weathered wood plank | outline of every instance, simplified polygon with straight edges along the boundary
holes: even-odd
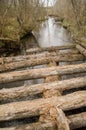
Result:
[[[0,74],[0,83],[7,83],[16,81],[20,81],[24,80],[22,81],[30,79],[44,78],[48,76],[60,75],[71,74],[86,72],[86,63],[81,63],[83,64],[71,65],[67,65],[55,67],[42,68],[38,69],[33,69],[27,70],[17,71],[6,73],[4,73]]]
[[[76,45],[76,47],[80,52],[82,54],[86,57],[86,49],[79,45]]]
[[[64,62],[68,61],[66,62],[75,61],[85,60],[84,56],[80,54],[73,55],[69,54],[65,55],[53,56],[40,57],[39,59],[39,57],[34,59],[33,58],[28,60],[24,60],[19,62],[12,62],[8,64],[4,64],[0,65],[0,72],[10,71],[11,70],[20,69],[21,68],[34,66],[39,65],[46,64],[53,61],[58,62]]]
[[[48,109],[49,109],[54,106],[55,106],[63,110],[68,110],[75,109],[81,107],[86,106],[86,91],[79,91],[81,92],[77,92],[70,94],[69,94],[65,96],[54,97],[45,99],[40,99],[29,101],[24,101],[18,102],[2,105],[0,105],[0,121],[5,121],[14,119],[18,119],[28,117],[40,115],[44,114],[43,113],[43,111],[46,105],[47,110]]]
[[[53,51],[58,50],[71,49],[76,47],[76,45],[74,44],[67,44],[69,45],[61,46],[55,46],[44,48],[36,48],[30,49],[26,51],[28,54],[41,52],[44,51]]]

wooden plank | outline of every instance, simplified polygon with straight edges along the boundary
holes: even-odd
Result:
[[[58,50],[71,49],[76,47],[76,45],[74,44],[67,44],[69,45],[61,46],[55,46],[44,48],[36,48],[30,49],[26,51],[28,54],[41,52],[44,51],[53,51]]]
[[[86,49],[79,45],[76,45],[77,50],[78,49],[81,54],[83,54],[86,58]]]
[[[79,91],[71,94],[69,94],[65,96],[54,97],[45,99],[40,99],[29,101],[24,101],[12,103],[8,104],[0,105],[0,121],[5,121],[14,119],[18,119],[28,117],[40,115],[42,115],[46,105],[47,110],[48,109],[49,109],[54,106],[55,106],[63,110],[69,110],[78,108],[86,106],[86,91]]]
[[[17,62],[12,62],[8,64],[4,64],[0,65],[0,72],[4,72],[8,71],[22,68],[27,67],[35,66],[38,65],[47,64],[47,63],[55,61],[56,62],[63,62],[78,61],[85,60],[84,56],[80,54],[77,54],[73,55],[70,54],[66,55],[52,56],[40,57],[34,58],[27,60],[25,60]]]
[[[30,79],[44,78],[48,76],[61,75],[70,74],[81,73],[86,72],[86,63],[81,63],[83,64],[71,65],[67,65],[55,67],[42,68],[38,69],[33,69],[27,70],[17,71],[6,73],[4,73],[0,74],[0,83],[7,83],[17,81],[22,81]]]

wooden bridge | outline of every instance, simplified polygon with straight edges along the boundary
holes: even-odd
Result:
[[[35,48],[27,50],[26,55],[20,56],[0,58],[0,104],[1,102],[0,109],[0,130],[70,130],[79,128],[84,127],[86,127],[86,61],[86,45],[82,44],[78,45],[74,44],[70,44],[70,45],[56,47],[44,48]],[[42,78],[43,82],[39,84],[36,84],[20,86],[16,87],[16,86],[12,87],[11,84],[14,83],[14,86],[17,81],[19,81],[18,82],[35,79],[39,79]],[[42,68],[36,68],[33,66],[37,66],[39,65],[44,65],[40,67]],[[17,121],[16,125],[13,123]],[[7,88],[6,84],[8,84]],[[31,97],[33,98],[31,101]],[[28,69],[26,68],[29,67]]]

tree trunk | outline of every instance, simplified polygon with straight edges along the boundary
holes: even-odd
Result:
[[[67,80],[54,82],[50,83],[46,83],[34,85],[28,86],[24,86],[16,88],[5,89],[1,89],[0,92],[0,101],[6,101],[19,99],[29,97],[27,96],[32,96],[38,94],[43,93],[47,91],[51,91],[49,90],[54,91],[52,90],[57,91],[64,92],[62,91],[67,90],[75,88],[80,88],[86,86],[86,77],[80,77],[82,78],[77,77],[79,78],[75,78]]]
[[[58,107],[54,107],[50,109],[50,113],[53,119],[57,121],[56,122],[58,129],[56,130],[70,130],[69,125],[68,119],[67,118],[62,110],[57,108]]]
[[[36,130],[34,129],[39,130],[41,129],[42,130],[47,130],[45,129],[52,130],[57,130],[57,126],[56,121],[52,121],[52,123],[50,120],[49,122],[43,123],[40,122],[36,123],[29,124],[25,125],[22,125],[14,127],[4,128],[0,128],[0,130],[27,130],[25,129],[30,130]],[[74,129],[84,127],[86,126],[86,112],[84,112],[82,113],[69,116],[67,116],[71,130]]]
[[[22,81],[32,79],[44,78],[48,76],[61,75],[77,73],[81,73],[86,72],[86,63],[81,63],[83,64],[71,65],[67,65],[55,67],[44,68],[27,70],[17,71],[6,73],[0,74],[0,83],[7,83],[17,81]]]
[[[45,48],[35,48],[27,50],[27,54],[36,53],[44,51],[52,51],[59,50],[70,49],[75,48],[76,45],[74,44],[67,44],[69,45],[55,47],[54,46]]]
[[[69,110],[78,108],[86,106],[86,91],[79,91],[81,92],[77,92],[70,94],[69,94],[65,96],[54,97],[45,99],[41,99],[29,101],[24,101],[18,102],[2,105],[0,107],[0,121],[5,121],[14,119],[18,119],[28,117],[40,115],[43,115],[43,111],[44,111],[46,105],[47,111],[49,108],[49,111],[51,107],[55,106],[63,110]]]
[[[27,67],[35,66],[38,65],[47,64],[47,63],[55,61],[56,62],[62,62],[77,61],[84,60],[85,59],[81,54],[73,55],[67,54],[69,55],[66,55],[62,56],[64,55],[55,56],[51,56],[39,58],[40,57],[33,59],[33,58],[29,60],[25,60],[18,62],[13,62],[8,64],[4,64],[0,65],[0,72],[3,72],[13,70],[22,68]]]
[[[84,127],[86,126],[86,112],[84,112],[82,113],[69,116],[68,117],[69,122],[70,126],[71,129],[75,129],[79,128]]]
[[[25,60],[30,60],[31,58],[36,59],[34,58],[38,59],[36,58],[46,57],[53,56],[57,56],[62,55],[60,56],[68,55],[70,52],[70,55],[77,54],[80,52],[76,49],[72,49],[74,50],[68,50],[68,52],[55,52],[57,53],[53,52],[55,53],[49,52],[42,52],[38,54],[22,55],[22,56],[8,57],[6,57],[0,58],[0,64],[10,63],[13,62],[17,62]]]
[[[78,49],[80,53],[86,57],[86,49],[79,45],[76,45],[77,50]]]

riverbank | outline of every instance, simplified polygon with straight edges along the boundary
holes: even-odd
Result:
[[[72,22],[66,20],[65,18],[62,23],[62,26],[70,32],[71,36],[75,43],[76,41],[77,43],[80,42],[84,42],[86,45],[86,35],[85,37],[86,33],[85,30],[86,32],[86,30],[82,28],[86,28],[85,26],[83,27],[78,28],[75,22],[70,23]]]

